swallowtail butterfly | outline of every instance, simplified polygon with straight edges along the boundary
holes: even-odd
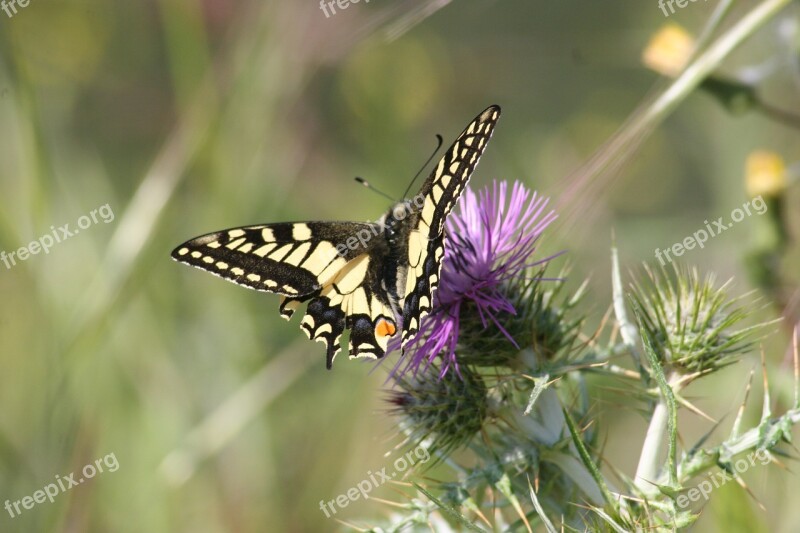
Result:
[[[492,105],[478,115],[458,137],[446,152],[414,198],[396,204],[376,222],[313,222],[279,223],[239,227],[199,236],[180,245],[172,253],[173,259],[204,270],[245,287],[281,295],[280,314],[288,320],[303,303],[308,303],[300,328],[310,337],[327,345],[326,363],[329,370],[340,349],[340,339],[345,329],[350,330],[349,357],[382,358],[391,339],[401,333],[403,349],[419,330],[420,321],[431,311],[433,296],[438,284],[445,243],[444,222],[470,178],[499,118],[500,107]]]

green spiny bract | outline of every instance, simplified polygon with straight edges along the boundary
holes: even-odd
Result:
[[[633,284],[631,297],[640,312],[642,325],[652,340],[654,347],[665,368],[682,374],[703,373],[716,370],[734,362],[738,356],[749,351],[754,341],[753,334],[759,326],[741,327],[741,322],[750,314],[739,298],[728,298],[727,283],[716,289],[713,274],[701,279],[696,269],[675,268],[672,276],[665,269],[655,272],[645,266],[647,276],[639,282]]]
[[[389,402],[395,406],[394,411],[402,416],[402,422],[410,443],[426,446],[432,454],[446,454],[467,444],[482,429],[487,413],[487,388],[481,375],[467,366],[461,366],[458,372],[449,372],[440,378],[436,368],[429,368],[414,375],[407,375],[397,379],[397,387],[401,390],[395,390],[390,393]]]
[[[573,296],[561,297],[567,271],[563,270],[556,279],[544,279],[544,268],[537,273],[531,278],[519,278],[511,280],[500,289],[503,295],[515,308],[517,314],[504,316],[500,324],[486,323],[486,317],[479,313],[476,306],[466,306],[461,310],[459,340],[459,362],[482,367],[505,367],[515,370],[531,370],[531,366],[540,367],[558,366],[559,362],[571,357],[584,317],[573,318],[572,313],[581,300],[583,292],[580,288]],[[534,362],[523,357],[520,350],[530,349],[534,355]],[[516,340],[516,347],[508,338]]]

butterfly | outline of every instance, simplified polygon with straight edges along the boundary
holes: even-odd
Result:
[[[280,315],[288,320],[303,303],[308,303],[300,326],[308,337],[326,344],[326,365],[329,370],[341,349],[340,340],[346,328],[349,332],[349,358],[383,358],[391,340],[399,337],[403,350],[418,332],[421,320],[431,312],[434,293],[438,285],[445,244],[445,221],[465,187],[487,145],[500,114],[500,107],[493,104],[472,120],[444,154],[415,197],[395,204],[377,222],[289,222],[237,227],[196,237],[176,247],[171,254],[175,260],[201,269],[248,288],[281,295]]]

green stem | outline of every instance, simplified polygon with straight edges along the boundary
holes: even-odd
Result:
[[[767,117],[788,127],[791,127],[796,129],[800,129],[800,115],[797,115],[776,107],[760,100],[757,103],[758,109]]]
[[[757,6],[714,42],[692,62],[672,83],[644,112],[637,121],[644,126],[653,124],[658,122],[671,111],[709,75],[732,51],[754,32],[790,3],[793,0],[766,0]],[[632,127],[630,131],[632,136],[640,131],[641,127]]]
[[[664,444],[669,442],[669,485],[675,487],[677,478],[676,448],[677,406],[672,388],[679,376],[672,375],[667,383],[669,392],[665,394],[662,387],[662,394],[653,412],[643,445],[634,481],[635,485],[643,494],[650,495],[658,492],[656,485],[661,477],[660,458],[663,454]]]
[[[695,52],[693,57],[696,57],[699,53],[711,39],[714,33],[724,19],[730,12],[735,0],[722,0],[717,6],[695,42]]]
[[[698,453],[683,460],[679,468],[679,478],[682,483],[686,483],[694,477],[707,470],[719,466],[720,460],[727,460],[742,453],[753,450],[758,450],[763,443],[764,428],[754,427],[738,437],[731,439],[716,447],[708,450],[702,450]],[[787,412],[780,418],[773,420],[770,424],[770,429],[780,430],[800,423],[800,410],[794,409]]]
[[[643,105],[641,110],[633,113],[631,119],[615,138],[601,150],[617,155],[625,153],[625,148],[631,145],[636,145],[651,129],[655,127],[715,70],[728,55],[748,37],[785,7],[793,0],[765,0],[747,14],[697,56],[671,84],[651,102]]]

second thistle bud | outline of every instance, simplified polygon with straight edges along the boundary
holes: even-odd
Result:
[[[487,388],[481,375],[468,367],[461,367],[458,372],[449,372],[442,376],[434,369],[399,378],[397,382],[398,390],[391,391],[389,402],[395,406],[394,411],[403,417],[402,423],[408,434],[409,441],[418,444],[424,443],[431,452],[447,453],[466,444],[481,430],[487,415]]]
[[[715,370],[733,362],[737,356],[749,350],[753,342],[752,335],[757,326],[743,329],[740,324],[749,314],[738,298],[729,298],[726,289],[727,284],[715,289],[713,275],[702,279],[696,271],[675,267],[673,275],[664,270],[656,272],[646,269],[647,277],[633,286],[632,297],[640,309],[642,325],[652,340],[654,347],[664,366],[681,373],[689,373]]]

